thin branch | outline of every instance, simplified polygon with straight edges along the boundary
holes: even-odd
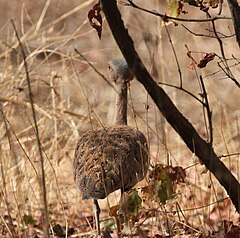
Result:
[[[223,0],[219,0],[218,2],[219,10],[217,15],[221,15],[222,11],[222,8]]]
[[[18,143],[18,144],[22,150],[28,160],[31,165],[33,169],[36,174],[37,175],[38,175],[37,171],[33,163],[27,153],[22,144],[17,135],[12,127],[11,123],[9,121],[6,117],[0,105],[0,111],[4,121],[5,126],[7,129],[7,124],[8,124],[15,138]]]
[[[216,74],[223,73],[221,72],[225,70],[224,69],[220,64],[219,62],[218,65],[220,68],[220,69],[212,73],[207,74],[202,78],[204,78],[216,75]],[[237,61],[237,62],[238,63],[232,64],[228,67],[231,68],[238,66],[240,64],[240,60],[239,62],[238,59],[234,58],[232,59],[227,59],[228,61],[233,60],[233,59]],[[218,79],[221,79],[219,76]],[[226,77],[229,78],[229,76]]]
[[[205,106],[207,105],[196,96],[194,94],[182,87],[177,86],[170,84],[166,83],[158,82],[158,84],[174,88],[184,92],[189,95],[195,99],[204,106]]]
[[[74,49],[77,54],[81,57],[83,58],[83,59],[95,72],[102,77],[105,82],[114,89],[116,90],[106,77],[98,70],[94,66],[80,51],[77,50],[79,49],[74,48],[76,49]]]
[[[175,48],[174,48],[170,34],[166,25],[164,21],[165,28],[170,42],[170,46],[171,45],[174,55],[178,70],[180,81],[180,88],[182,88],[183,84],[182,73],[180,67],[180,66],[177,55]]]
[[[27,62],[27,58],[25,53],[23,45],[19,36],[18,33],[17,29],[13,20],[11,18],[11,22],[19,44],[23,58],[24,62],[24,67],[28,86],[30,105],[31,103],[31,107],[35,130],[38,148],[39,152],[41,168],[41,175],[40,182],[39,180],[42,190],[43,207],[44,221],[44,233],[45,237],[49,238],[50,237],[49,230],[49,221],[47,203],[46,183],[45,179],[44,162],[44,158],[42,150],[40,138],[39,131],[37,123],[36,113],[34,105],[34,101],[31,87],[31,83],[28,66]]]
[[[224,158],[232,156],[239,156],[240,154],[240,152],[236,153],[233,153],[219,156],[219,158]]]
[[[139,6],[132,2],[134,1],[131,0],[127,0],[129,3],[129,5],[137,9],[153,15],[160,17],[165,21],[170,20],[186,22],[211,22],[217,20],[230,20],[233,18],[229,17],[219,16],[215,16],[210,18],[204,19],[190,19],[184,18],[172,17],[165,14],[157,13],[159,12],[149,10]]]
[[[228,73],[229,69],[228,71],[229,67],[224,66],[226,67],[224,69],[219,62],[217,63],[218,65],[224,73],[225,73],[228,78],[230,78],[240,89],[240,83],[236,80],[238,79],[234,79],[236,78],[234,77]]]
[[[5,207],[6,205],[7,214],[9,218],[9,222],[5,223],[5,225],[9,232],[12,237],[17,237],[17,235],[14,227],[12,215],[11,217],[11,210],[8,198],[8,193],[7,189],[6,180],[5,171],[3,167],[4,163],[3,162],[3,157],[0,149],[0,170],[2,182],[2,187],[0,191],[3,195],[2,202],[4,199]],[[0,109],[2,113],[1,112],[0,117],[1,121],[3,119],[6,130],[7,130],[7,124],[2,110],[2,104],[0,104]],[[3,220],[4,222],[4,219]],[[10,224],[7,224],[8,223]]]
[[[185,25],[181,24],[182,26],[182,27],[195,36],[201,37],[212,38],[216,38],[216,36],[208,35],[200,33],[196,33],[191,30],[187,27]],[[223,36],[219,37],[220,39],[225,38],[223,39],[227,38],[230,38],[234,36],[234,34],[230,35],[225,35],[222,33],[218,32],[218,34],[220,34]],[[206,29],[204,30],[206,30],[210,32],[211,32],[210,30]]]
[[[203,91],[203,97],[205,101],[205,107],[207,111],[207,115],[209,128],[209,142],[212,147],[213,141],[213,134],[212,117],[212,111],[211,111],[209,103],[206,89],[204,83],[202,76],[200,75],[199,79],[200,79],[201,86]]]
[[[227,71],[226,75],[228,75],[231,80],[240,88],[240,84],[235,78],[233,74],[228,65],[228,63],[226,59],[222,41],[218,35],[216,28],[215,23],[216,22],[212,21],[212,25],[214,34],[215,34],[216,38],[219,43],[220,49],[222,56],[223,61],[222,61],[225,67],[226,67],[226,71]]]
[[[92,112],[99,124],[100,124],[102,128],[105,128],[102,122],[95,111],[94,111],[92,106],[91,103],[90,103],[85,91],[83,88],[83,86],[79,76],[73,60],[71,58],[71,63],[74,70],[75,74],[77,78],[81,89],[86,102],[88,107],[88,116],[91,126],[92,129],[94,129],[92,115],[91,117]],[[101,75],[105,78],[104,75],[103,75],[84,57],[84,60],[86,60],[86,62],[90,64],[90,65],[94,70],[96,72]],[[76,49],[75,50],[78,52]],[[80,51],[79,53],[81,54]]]

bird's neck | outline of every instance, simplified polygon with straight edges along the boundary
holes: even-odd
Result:
[[[127,92],[128,88],[127,83],[123,82],[117,87],[118,94],[116,99],[115,112],[115,124],[118,125],[127,125]]]

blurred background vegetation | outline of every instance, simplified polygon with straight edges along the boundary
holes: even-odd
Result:
[[[38,179],[40,162],[22,53],[11,20],[15,24],[26,54],[41,144],[45,161],[46,189],[50,223],[52,227],[59,223],[67,232],[69,237],[89,237],[93,220],[90,201],[82,201],[73,180],[72,171],[72,161],[77,140],[85,130],[113,124],[115,92],[89,65],[75,50],[81,52],[95,68],[107,78],[107,63],[110,59],[121,56],[105,21],[104,21],[101,41],[89,23],[87,17],[88,12],[96,2],[92,0],[85,1],[39,0],[10,1],[2,0],[0,4],[0,155],[0,188],[0,234],[4,237],[28,237],[37,235],[41,238],[43,224],[41,191]],[[201,100],[201,89],[198,79],[199,74],[203,76],[212,111],[214,139],[213,144],[218,155],[225,155],[222,159],[237,178],[239,177],[240,127],[240,112],[239,89],[218,65],[222,65],[222,53],[210,22],[200,23],[184,22],[164,24],[161,19],[124,5],[124,1],[119,1],[119,6],[126,25],[134,40],[135,46],[149,71],[157,82],[173,85],[163,87],[182,113],[194,126],[200,135],[207,140],[206,118],[201,103],[186,93],[171,86],[179,86],[179,70],[181,71],[184,89],[192,93]],[[230,221],[237,225],[239,218],[221,186],[210,173],[201,173],[204,169],[178,136],[162,117],[142,86],[137,81],[133,81],[130,88],[129,105],[129,125],[140,128],[145,134],[149,141],[152,165],[158,164],[180,166],[186,169],[186,182],[176,186],[174,199],[169,200],[165,206],[148,196],[140,188],[148,184],[148,178],[136,187],[143,200],[143,207],[138,219],[139,225],[150,238],[157,235],[176,234],[204,235],[208,237],[211,233],[223,231],[223,225]],[[225,57],[235,78],[240,78],[240,51],[233,35],[234,31],[231,20],[224,19],[215,21],[217,31],[223,42]],[[109,226],[109,208],[119,202],[119,195],[117,192],[101,202],[103,225]],[[191,67],[192,60],[187,56],[188,50],[198,63],[206,53],[214,52],[217,56],[204,68]],[[144,7],[164,13],[168,10],[166,1],[138,1],[135,2]],[[205,12],[191,6],[183,5],[187,14],[180,16],[187,18],[205,18]],[[223,2],[223,16],[230,16],[227,4]],[[217,14],[219,9],[210,9],[211,14]]]

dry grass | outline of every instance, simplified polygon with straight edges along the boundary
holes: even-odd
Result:
[[[88,238],[87,232],[91,231],[92,214],[90,201],[82,201],[76,189],[72,174],[72,161],[76,143],[81,134],[88,129],[112,124],[115,92],[99,75],[95,73],[81,57],[74,52],[75,47],[86,56],[100,72],[106,75],[107,60],[120,55],[105,22],[104,24],[102,40],[98,40],[96,32],[89,26],[86,16],[94,1],[60,1],[56,0],[40,1],[1,1],[0,34],[0,92],[0,142],[1,185],[0,196],[0,233],[4,237],[12,237],[15,230],[16,237],[29,237],[40,232],[43,220],[41,212],[42,202],[38,178],[40,163],[24,67],[19,45],[10,22],[10,17],[14,20],[26,52],[41,143],[44,154],[48,206],[51,226],[58,224],[67,229],[74,228],[75,234]],[[164,207],[157,202],[145,202],[139,219],[140,227],[151,237],[160,234],[167,234],[172,229],[172,234],[196,236],[200,234],[208,235],[215,231],[223,230],[222,226],[224,219],[238,223],[238,217],[234,212],[234,207],[227,201],[216,203],[227,196],[218,182],[208,173],[200,174],[203,168],[196,159],[160,115],[153,103],[139,83],[135,81],[131,85],[130,97],[129,124],[139,128],[147,135],[150,144],[152,164],[158,163],[178,165],[186,168],[188,183],[177,186],[179,196]],[[214,146],[219,155],[227,155],[240,152],[240,118],[239,88],[217,68],[216,59],[204,69],[196,71],[205,77],[205,83],[213,112]],[[154,17],[121,6],[124,18],[135,41],[135,45],[147,66],[158,81],[178,85],[179,77],[175,58],[164,26]],[[196,95],[200,93],[199,84],[194,71],[190,71],[187,66],[191,62],[186,53],[185,43],[190,50],[202,52],[214,52],[220,56],[219,46],[216,39],[201,37],[195,37],[180,26],[175,27],[171,24],[168,28],[177,54],[183,76],[183,86]],[[170,87],[164,87],[178,107],[203,137],[208,138],[201,105],[194,99],[182,92]],[[234,38],[225,38],[224,43],[226,57],[231,58],[233,53],[238,60],[233,60],[229,63],[236,78],[240,77],[239,65],[233,66],[239,61],[240,53]],[[229,169],[239,178],[239,155],[223,158]],[[231,21],[217,21],[217,30],[226,34],[233,30]],[[211,29],[210,23],[187,24],[194,32],[203,32],[206,28]],[[25,226],[23,219],[24,214],[31,215],[36,221],[37,227]],[[108,218],[108,205],[104,199],[101,204],[103,210],[102,219]],[[118,201],[118,196],[113,194],[110,200],[114,206]],[[204,15],[190,9],[191,16]],[[224,5],[224,15],[230,14]],[[154,8],[155,4],[146,3]],[[196,53],[197,58],[202,56]]]

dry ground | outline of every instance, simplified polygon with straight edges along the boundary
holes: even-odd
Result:
[[[23,43],[27,58],[41,144],[44,153],[46,182],[48,205],[51,226],[59,224],[69,232],[67,237],[89,237],[92,227],[91,201],[82,201],[73,181],[72,170],[72,161],[76,142],[84,131],[104,125],[110,125],[113,120],[115,91],[74,51],[75,47],[103,74],[107,77],[107,62],[112,58],[121,56],[104,20],[102,39],[98,39],[96,32],[91,28],[86,17],[89,10],[96,1],[81,1],[37,0],[13,1],[0,0],[0,119],[0,162],[1,166],[0,215],[0,237],[13,237],[14,229],[18,237],[28,237],[41,234],[42,225],[40,189],[37,177],[40,170],[40,160],[34,127],[28,88],[21,51],[10,20],[12,18]],[[223,189],[209,173],[201,173],[204,169],[174,131],[164,120],[143,88],[136,80],[131,83],[129,105],[129,124],[142,130],[149,139],[152,166],[157,163],[176,165],[186,168],[187,182],[177,186],[176,191],[179,195],[164,206],[158,202],[149,199],[144,202],[137,225],[142,231],[142,237],[159,237],[170,235],[170,237],[224,237],[224,232],[232,227],[229,220],[238,226],[239,218]],[[213,114],[214,148],[219,155],[226,155],[222,159],[238,179],[240,170],[239,155],[232,156],[228,155],[240,152],[240,112],[239,89],[223,72],[216,63],[221,61],[217,58],[202,69],[190,70],[188,66],[191,61],[187,56],[186,44],[190,50],[198,52],[214,52],[221,57],[218,41],[214,38],[198,37],[185,30],[180,23],[177,27],[172,24],[167,27],[177,56],[183,79],[183,87],[201,99],[199,95],[201,91],[196,74],[203,76]],[[121,5],[120,7],[127,26],[135,41],[135,46],[147,67],[157,81],[179,86],[179,76],[178,69],[168,34],[160,19]],[[172,87],[163,86],[173,101],[204,138],[208,139],[202,106],[198,101],[185,93]],[[234,75],[240,81],[240,51],[234,37],[223,39],[226,57]],[[195,33],[202,33],[213,36],[211,23],[183,23]],[[233,31],[232,22],[228,20],[220,20],[216,22],[217,31],[230,36]],[[101,203],[103,224],[112,228],[113,220],[109,220],[109,203],[105,199]],[[165,3],[137,1],[151,9],[159,9],[164,14]],[[198,9],[188,8],[189,14],[182,17],[205,17]],[[24,214],[30,216],[36,221],[35,226],[26,225],[23,220]],[[120,196],[116,192],[109,200],[112,205],[116,205]],[[222,15],[230,16],[225,1]],[[192,53],[196,60],[202,59],[203,54]],[[145,180],[138,188],[149,182]]]

